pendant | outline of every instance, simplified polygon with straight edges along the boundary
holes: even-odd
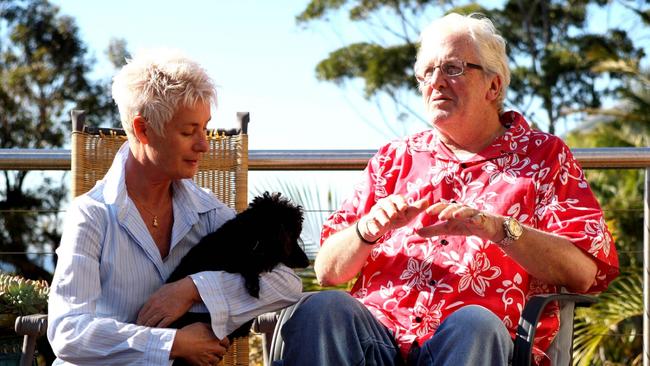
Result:
[[[152,224],[153,227],[156,228],[158,227],[158,221],[157,216],[154,215],[153,217]]]

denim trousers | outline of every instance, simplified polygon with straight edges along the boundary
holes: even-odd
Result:
[[[385,327],[359,302],[344,291],[325,291],[314,294],[303,302],[281,329],[281,334],[285,343],[282,361],[276,361],[273,366],[360,366],[364,365],[391,366],[401,366],[407,364],[400,354],[399,349],[390,331]],[[508,331],[500,319],[487,309],[476,305],[470,305],[458,309],[446,318],[433,336],[418,348],[412,349],[408,357],[408,365],[426,366],[433,365],[465,365],[480,366],[507,365],[513,353],[513,343]]]

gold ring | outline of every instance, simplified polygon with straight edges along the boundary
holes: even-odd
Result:
[[[480,212],[476,215],[479,217],[479,221],[480,225],[483,225],[485,222],[487,218],[485,214],[481,212]]]

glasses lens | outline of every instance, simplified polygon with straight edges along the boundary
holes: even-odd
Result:
[[[457,76],[462,74],[464,70],[462,62],[458,61],[447,61],[442,64],[441,67],[445,74],[449,76]]]

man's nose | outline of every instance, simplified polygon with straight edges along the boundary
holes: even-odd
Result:
[[[432,71],[432,73],[430,77],[430,87],[436,88],[442,85],[446,84],[447,80],[446,76],[443,71],[441,66],[436,66]]]

